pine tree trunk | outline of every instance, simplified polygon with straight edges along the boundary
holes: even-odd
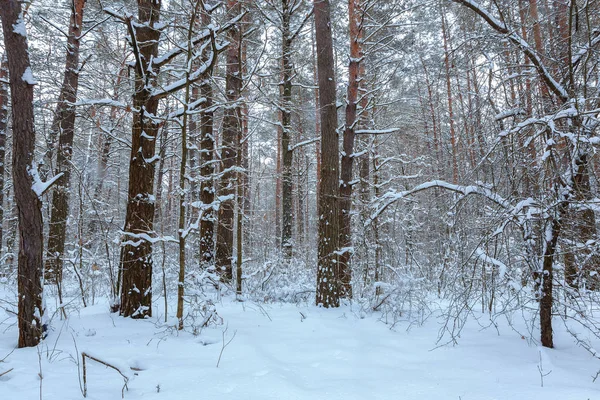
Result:
[[[446,19],[443,11],[442,13],[442,27],[444,51],[444,60],[446,76],[447,99],[449,119],[450,136],[452,155],[452,180],[455,185],[458,181],[457,140],[454,117],[452,88],[451,83],[451,69],[453,66],[450,61],[449,34]]]
[[[339,187],[339,169],[336,97],[336,90],[334,72],[333,42],[332,38],[330,5],[328,0],[314,0],[314,13],[316,37],[316,44],[320,113],[321,121],[321,175],[318,202],[318,256],[316,304],[325,307],[338,307],[340,302],[340,290],[338,281],[339,273],[336,254],[339,242],[339,207],[338,203]]]
[[[285,260],[290,260],[292,256],[293,246],[292,240],[293,224],[293,182],[292,171],[293,153],[291,149],[291,139],[292,131],[291,127],[292,73],[293,75],[291,56],[292,35],[290,29],[291,10],[287,0],[282,0],[282,48],[281,65],[282,75],[280,91],[281,95],[281,142],[282,168],[282,197],[281,204],[282,214],[281,237],[281,246],[283,255]]]
[[[63,262],[62,259],[65,248],[67,221],[69,210],[71,163],[74,136],[76,112],[74,104],[77,98],[79,75],[80,36],[82,31],[83,13],[86,0],[75,0],[72,4],[72,10],[67,41],[67,48],[64,78],[59,99],[52,124],[52,136],[58,136],[58,146],[55,175],[63,174],[57,181],[53,193],[47,245],[47,257],[45,265],[45,279],[57,284],[61,292]]]
[[[158,125],[154,117],[157,113],[159,100],[151,95],[151,91],[156,85],[157,67],[148,65],[157,55],[161,30],[154,27],[159,23],[160,2],[152,0],[138,0],[138,15],[139,23],[135,31],[136,42],[139,47],[138,62],[135,67],[135,91],[133,97],[134,106],[129,176],[128,199],[121,255],[122,284],[120,314],[126,317],[143,318],[152,315],[152,243],[147,238],[155,233],[153,228],[155,203],[154,196],[155,148],[158,135]]]
[[[321,118],[319,94],[318,81],[318,72],[316,50],[316,30],[313,21],[313,27],[311,37],[311,52],[313,67],[313,78],[315,87],[314,92],[315,116],[315,136],[320,138],[321,132]],[[320,191],[321,173],[321,145],[320,141],[315,144],[316,172],[316,184],[317,204]]]
[[[16,0],[4,0],[0,9],[0,17],[2,24],[5,48],[7,53],[11,96],[13,131],[13,168],[12,172],[19,224],[18,289],[18,325],[19,331],[18,348],[37,346],[42,336],[42,322],[43,266],[42,262],[43,252],[43,225],[40,200],[33,186],[40,177],[36,177],[34,116],[33,107],[33,91],[35,83],[31,72],[25,24],[20,2]]]
[[[4,210],[5,171],[6,140],[8,121],[8,104],[9,100],[8,93],[8,81],[9,77],[8,72],[8,62],[5,53],[2,57],[0,64],[0,255],[3,255],[3,240]]]
[[[214,245],[214,213],[211,206],[215,197],[213,177],[215,172],[214,161],[215,143],[213,133],[213,90],[210,80],[212,71],[209,71],[206,77],[201,81],[200,92],[200,96],[206,99],[200,115],[201,132],[200,151],[200,173],[201,177],[200,200],[205,208],[202,217],[200,225],[200,246],[201,266],[204,268],[214,261],[215,252]],[[210,24],[210,14],[202,12],[202,22],[204,26]]]
[[[363,61],[362,39],[363,33],[362,21],[363,13],[361,0],[349,0],[350,60],[348,70],[348,84],[345,128],[343,136],[343,149],[341,161],[340,180],[340,244],[339,266],[340,296],[351,298],[352,296],[350,259],[353,253],[352,244],[351,213],[352,209],[353,173],[355,130],[358,123],[358,116],[357,112],[358,104],[359,87],[361,80],[360,72]]]
[[[223,282],[227,283],[231,282],[233,275],[232,259],[234,242],[234,226],[235,188],[237,174],[234,170],[238,157],[240,132],[242,128],[241,119],[241,110],[239,101],[242,82],[240,57],[241,27],[237,26],[228,30],[228,38],[229,44],[227,52],[226,90],[228,105],[225,109],[223,121],[221,160],[222,164],[222,175],[219,185],[219,196],[229,198],[220,204],[218,215],[216,254],[216,269]],[[241,4],[236,0],[228,0],[227,5],[228,13],[232,16],[241,14]]]
[[[179,175],[179,207],[178,230],[179,264],[176,319],[178,319],[178,329],[182,330],[184,326],[183,319],[186,259],[186,176],[189,148],[188,149],[189,109],[189,105],[192,98],[192,89],[190,79],[190,69],[186,68],[185,73],[186,84],[185,89],[183,107],[183,112],[181,126],[181,155]],[[192,41],[196,19],[200,5],[200,0],[197,0],[193,9],[188,28],[187,37],[187,44],[186,65],[192,65],[194,48]]]

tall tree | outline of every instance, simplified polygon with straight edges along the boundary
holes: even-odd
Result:
[[[206,73],[200,81],[199,96],[205,99],[203,106],[200,113],[200,174],[201,178],[200,193],[200,200],[204,208],[200,223],[200,262],[204,268],[214,261],[215,252],[214,233],[214,222],[215,218],[214,214],[213,205],[215,194],[214,183],[213,178],[215,170],[214,158],[215,148],[215,140],[213,134],[213,119],[214,119],[212,78],[213,70],[211,67]],[[202,25],[207,26],[211,23],[211,14],[205,11],[201,11],[201,19]]]
[[[12,171],[19,224],[18,289],[18,323],[19,333],[18,348],[36,346],[42,338],[42,300],[43,288],[42,284],[43,274],[42,268],[43,246],[43,226],[40,196],[45,186],[40,182],[35,163],[35,141],[33,95],[35,82],[30,65],[26,29],[21,2],[17,0],[4,0],[0,9],[0,17],[2,24],[5,48],[7,53],[11,96],[13,131],[13,166]]]
[[[240,49],[242,37],[242,27],[238,25],[228,31],[229,46],[227,52],[226,83],[226,95],[228,103],[224,113],[222,133],[221,156],[221,176],[218,195],[223,200],[220,205],[218,215],[216,254],[215,266],[223,282],[231,282],[233,275],[233,262],[232,258],[234,243],[234,199],[237,174],[235,168],[238,159],[237,154],[240,149],[240,141],[242,126],[241,105],[239,101],[242,85],[242,72],[240,54]],[[227,0],[227,12],[232,15],[241,15],[241,2],[234,0]]]
[[[83,20],[83,13],[86,0],[73,0],[71,4],[71,13],[67,41],[64,77],[51,129],[51,138],[58,138],[58,146],[55,176],[60,176],[52,194],[52,201],[47,248],[48,255],[45,265],[45,278],[49,281],[57,283],[59,288],[59,296],[62,296],[61,291],[63,262],[62,260],[65,248],[67,221],[69,210],[71,163],[72,156],[76,114],[75,105],[79,83],[79,66],[80,44]],[[51,139],[51,145],[54,145],[55,139]]]
[[[8,103],[10,100],[8,96],[9,77],[8,76],[8,61],[5,54],[1,57],[0,66],[0,253],[2,250],[3,237],[4,209],[5,174],[6,141],[8,122]]]
[[[129,31],[135,59],[135,91],[133,97],[133,116],[127,209],[124,230],[124,239],[121,252],[121,262],[122,278],[120,314],[127,317],[142,318],[152,315],[152,243],[149,237],[153,234],[154,202],[155,149],[158,136],[158,123],[156,117],[160,98],[152,95],[152,91],[157,86],[158,64],[151,62],[157,57],[161,30],[159,23],[161,4],[161,0],[138,0],[138,20],[135,24],[131,17],[124,17]]]
[[[350,43],[350,52],[348,72],[349,78],[347,93],[346,118],[343,136],[343,149],[341,161],[340,180],[340,253],[339,259],[340,277],[340,297],[352,297],[350,258],[353,252],[352,245],[352,237],[351,214],[352,207],[353,173],[355,130],[360,120],[357,111],[359,104],[359,87],[363,78],[360,73],[364,71],[363,34],[363,11],[362,0],[348,0]]]
[[[318,204],[318,256],[316,304],[325,307],[338,307],[340,302],[339,275],[339,267],[337,257],[339,238],[339,207],[338,203],[339,187],[339,159],[336,104],[336,93],[330,4],[328,0],[314,0],[314,9],[319,97],[321,133],[321,162]]]
[[[294,72],[294,68],[292,60],[294,39],[296,39],[311,15],[309,11],[293,28],[292,24],[296,16],[300,14],[300,7],[298,1],[281,0],[281,9],[279,13],[281,20],[281,24],[279,28],[281,32],[281,56],[280,65],[281,69],[279,114],[281,123],[278,127],[279,143],[279,151],[281,162],[281,212],[282,216],[281,231],[281,246],[284,258],[288,260],[292,257],[294,212],[293,201],[293,154],[294,150],[292,146],[293,133],[292,126],[292,112],[293,108],[292,95]]]
[[[285,259],[291,259],[293,246],[292,241],[293,219],[292,192],[292,169],[293,155],[291,147],[291,141],[292,129],[291,125],[292,105],[292,64],[291,60],[292,44],[293,39],[290,25],[292,13],[291,3],[287,0],[282,0],[281,25],[282,44],[281,51],[281,77],[280,92],[281,102],[280,106],[281,124],[281,148],[282,174],[281,207],[282,213],[281,236],[281,245],[283,253]]]

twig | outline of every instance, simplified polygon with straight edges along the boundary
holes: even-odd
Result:
[[[218,369],[220,362],[221,358],[225,348],[232,342],[236,335],[237,331],[234,331],[234,332],[233,336],[228,340],[230,341],[225,342],[225,338],[228,327],[227,327],[223,330],[222,335],[223,339],[222,343],[222,347],[219,356],[216,366]]]
[[[122,398],[124,398],[124,392],[126,388],[128,391],[128,385],[129,377],[124,374],[119,368],[113,365],[92,356],[91,356],[84,352],[81,353],[82,357],[83,381],[83,396],[87,398],[87,386],[86,367],[86,363],[85,359],[86,357],[90,359],[106,366],[115,370],[123,377],[124,381],[124,385],[122,389]]]
[[[6,374],[7,374],[13,370],[15,368],[10,368],[10,369],[4,372],[0,373],[0,377],[1,377]]]
[[[0,359],[0,362],[4,362],[15,350],[17,348],[13,348],[6,356],[3,357],[5,358]]]
[[[544,373],[542,361],[542,353],[540,350],[539,355],[540,356],[539,358],[540,360],[538,365],[537,366],[538,370],[540,374],[541,386],[543,389],[544,385],[544,377],[549,375],[552,371],[551,369],[548,373]]]

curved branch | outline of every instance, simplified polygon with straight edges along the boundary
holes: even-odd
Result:
[[[499,20],[491,14],[478,3],[472,0],[451,0],[470,9],[480,16],[493,29],[497,32],[504,35],[515,45],[520,48],[522,52],[526,54],[534,65],[540,77],[551,91],[564,103],[569,100],[569,95],[565,88],[558,82],[554,79],[548,70],[544,65],[536,51],[519,35],[509,29],[504,22]]]

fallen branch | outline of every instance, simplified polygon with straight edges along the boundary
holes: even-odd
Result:
[[[81,356],[82,354],[83,383],[83,396],[87,398],[87,387],[86,364],[86,357],[90,359],[106,366],[115,370],[123,377],[124,381],[124,385],[122,389],[122,398],[124,398],[124,391],[128,388],[127,383],[128,385],[129,378],[120,368],[105,361],[101,360],[86,353],[82,351]]]
[[[0,373],[0,377],[2,377],[2,376],[7,374],[13,370],[15,368],[10,368],[10,369],[4,372]]]

